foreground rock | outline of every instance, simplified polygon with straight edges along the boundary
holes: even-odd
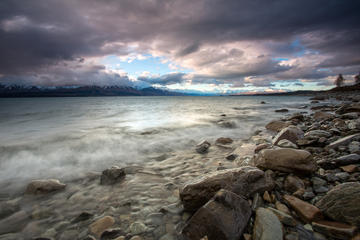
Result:
[[[300,129],[298,127],[292,126],[290,126],[283,129],[277,134],[273,140],[273,144],[276,145],[280,142],[278,141],[285,139],[290,141],[295,144],[298,140],[303,138],[304,136],[304,132]]]
[[[59,180],[55,179],[46,179],[42,180],[34,180],[29,183],[26,189],[25,193],[28,194],[44,194],[61,190],[65,188],[66,186],[66,184],[61,183]]]
[[[247,225],[251,215],[251,211],[250,206],[246,200],[239,196],[227,190],[221,190],[214,196],[215,197],[198,210],[183,228],[182,233],[187,240],[198,240],[206,236],[208,240],[236,240],[240,238],[244,230]]]
[[[109,185],[114,184],[121,181],[125,178],[126,174],[124,169],[117,166],[114,166],[110,168],[103,171],[101,176],[100,183],[102,185]]]
[[[186,185],[180,189],[180,198],[184,206],[184,209],[188,211],[195,211],[207,202],[221,189],[226,189],[244,197],[248,197],[257,192],[262,193],[265,191],[270,190],[275,186],[272,178],[259,169],[254,167],[242,167],[233,169],[219,171],[206,175],[199,179]]]
[[[253,235],[253,240],[281,240],[283,239],[283,235],[282,226],[277,216],[270,210],[263,208],[258,208],[256,212],[256,216],[255,221]]]
[[[338,185],[331,190],[318,202],[317,202],[316,206],[323,211],[326,216],[336,221],[342,222],[346,222],[353,225],[360,227],[360,206],[359,202],[360,198],[360,183],[356,182],[352,183],[345,183]]]
[[[281,148],[279,149],[265,149],[261,151],[255,159],[254,163],[256,167],[263,169],[268,169],[277,170],[283,172],[304,174],[308,174],[314,172],[317,168],[314,162],[310,153],[304,150],[300,150],[288,148]]]
[[[310,222],[322,219],[322,214],[320,210],[315,206],[308,203],[297,198],[293,196],[288,195],[284,195],[284,199],[295,211],[304,221],[310,223]]]
[[[323,221],[312,222],[313,229],[318,232],[326,235],[333,238],[340,239],[345,239],[343,240],[349,239],[354,236],[356,231],[356,228],[357,227],[337,222]]]

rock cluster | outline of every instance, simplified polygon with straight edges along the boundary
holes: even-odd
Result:
[[[279,120],[273,121],[266,125],[266,129],[275,134],[271,142],[261,142],[255,149],[254,157],[250,162],[253,167],[243,167],[219,171],[205,175],[183,186],[180,190],[180,198],[186,211],[195,212],[181,231],[186,240],[205,239],[211,240],[222,239],[263,239],[359,239],[360,235],[356,235],[360,227],[360,171],[360,137],[359,104],[323,105],[314,107],[316,113],[304,114],[298,113]],[[321,101],[328,97],[315,99]],[[287,112],[282,109],[275,112]]]

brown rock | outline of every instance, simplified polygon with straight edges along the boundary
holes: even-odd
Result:
[[[263,195],[263,199],[268,202],[271,203],[275,202],[275,200],[272,195],[270,195],[268,191],[265,191]]]
[[[197,240],[202,238],[206,235],[209,240],[230,240],[240,239],[251,215],[251,210],[250,206],[246,200],[232,192],[222,189],[214,197],[214,198],[207,203],[196,212],[187,223],[181,233],[189,240]]]
[[[230,144],[234,141],[230,138],[226,138],[223,137],[219,138],[216,140],[217,145],[218,144]]]
[[[188,211],[195,211],[207,202],[221,189],[225,189],[233,192],[241,196],[247,197],[251,196],[257,192],[262,193],[267,190],[271,190],[274,186],[274,183],[270,175],[266,174],[260,169],[253,167],[243,167],[239,168],[218,171],[206,175],[194,181],[187,184],[180,189],[180,198],[184,206],[184,209]]]
[[[349,225],[337,222],[323,221],[317,221],[312,223],[312,226],[314,230],[327,236],[332,238],[341,239],[345,239],[343,240],[349,239],[354,236],[356,231],[356,227],[354,226]]]
[[[287,206],[286,205],[281,203],[282,202],[277,201],[275,204],[276,209],[283,212],[287,214],[290,214],[290,212]]]
[[[264,149],[272,147],[270,146],[272,145],[265,143],[257,145],[254,151],[256,153],[257,153]]]
[[[293,193],[300,189],[304,189],[305,187],[304,183],[303,182],[299,177],[291,175],[288,175],[285,180],[284,183],[284,189],[288,192]]]
[[[284,199],[295,211],[304,221],[310,223],[310,222],[322,219],[322,215],[320,210],[317,207],[299,199],[293,196],[288,195],[284,195]]]
[[[34,180],[29,183],[26,189],[25,193],[28,194],[44,194],[52,192],[61,190],[65,188],[66,186],[66,184],[61,183],[59,180],[55,179],[46,179],[44,180]]]
[[[282,130],[284,128],[288,126],[289,126],[289,124],[283,121],[275,120],[270,122],[265,126],[266,128],[267,129],[271,131],[278,132]]]
[[[314,115],[314,119],[318,121],[327,120],[334,118],[334,114],[332,114],[327,112],[323,112],[319,111],[321,112],[315,112]]]
[[[344,171],[350,173],[357,172],[358,170],[358,166],[352,164],[350,165],[339,167]]]
[[[308,174],[314,172],[317,168],[314,162],[313,163],[312,157],[310,153],[304,150],[300,150],[287,148],[281,148],[277,149],[264,149],[255,157],[254,162],[255,166],[264,169],[268,169],[291,173]]]
[[[103,232],[107,229],[111,227],[112,227],[115,222],[114,218],[110,216],[106,216],[94,222],[90,225],[90,232],[97,236],[98,237],[100,237]]]
[[[344,222],[360,227],[360,206],[359,202],[360,198],[360,183],[356,182],[349,183],[340,184],[336,186],[332,189],[323,196],[315,205],[328,217],[335,221]]]
[[[273,145],[277,145],[280,140],[285,139],[290,141],[295,144],[296,144],[297,140],[302,139],[304,136],[304,132],[299,128],[295,126],[290,126],[281,130],[275,137],[272,142],[273,142]]]

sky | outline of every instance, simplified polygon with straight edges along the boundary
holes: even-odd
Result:
[[[154,87],[191,93],[234,94],[252,92],[275,92],[301,90],[318,90],[331,88],[337,75],[341,72],[349,85],[360,70],[360,1],[353,0],[195,0],[47,0],[0,0],[0,84],[50,87],[59,86],[81,86],[88,85],[107,86]]]

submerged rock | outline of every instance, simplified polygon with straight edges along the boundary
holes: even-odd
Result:
[[[222,138],[218,138],[216,141],[217,144],[230,144],[234,141],[230,138],[220,137]]]
[[[114,166],[110,168],[103,171],[101,176],[100,183],[102,185],[109,185],[114,184],[121,181],[125,178],[126,174],[124,169],[117,166]]]
[[[29,183],[26,189],[25,193],[28,194],[44,194],[52,192],[61,190],[65,188],[66,186],[66,184],[61,183],[59,180],[55,179],[45,179],[43,180],[34,180]]]
[[[225,189],[242,196],[248,197],[257,192],[262,193],[267,190],[271,190],[274,186],[274,183],[271,177],[258,168],[252,167],[243,167],[232,169],[219,171],[204,176],[194,181],[187,184],[180,189],[180,198],[186,211],[195,211],[207,202],[221,189]]]
[[[256,212],[256,216],[254,225],[253,234],[253,240],[282,240],[283,238],[283,233],[282,226],[278,218],[271,210],[263,208],[258,208]]]
[[[206,153],[211,145],[208,141],[205,140],[196,145],[196,149],[195,147],[196,152],[201,153],[199,154],[203,154]]]
[[[246,200],[236,194],[226,190],[222,189],[207,203],[194,214],[182,230],[182,233],[187,240],[198,240],[206,236],[208,240],[236,240],[240,238],[244,230],[247,225],[251,215],[251,210],[250,206]]]
[[[269,169],[292,173],[307,174],[314,172],[317,168],[314,162],[310,153],[304,150],[300,150],[288,148],[281,148],[277,149],[266,149],[262,150],[254,160],[255,166],[264,169]]]
[[[359,202],[360,196],[360,183],[356,182],[351,183],[344,183],[338,185],[332,189],[322,198],[316,204],[317,207],[323,211],[326,216],[336,221],[342,222],[346,222],[360,227],[360,206]]]

